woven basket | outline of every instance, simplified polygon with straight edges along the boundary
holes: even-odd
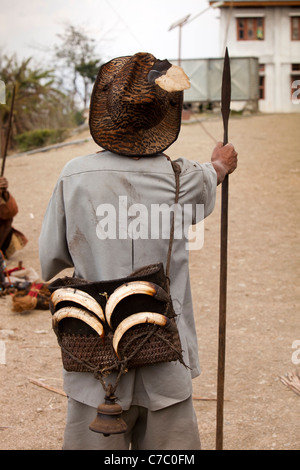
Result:
[[[174,331],[171,332],[155,325],[138,325],[140,326],[128,330],[122,338],[119,347],[119,359],[112,348],[112,335],[102,339],[94,335],[89,335],[63,334],[59,341],[61,348],[63,366],[67,371],[88,372],[100,372],[104,375],[108,372],[119,369],[121,363],[125,364],[126,368],[134,368],[151,364],[181,360],[181,345],[178,333]]]
[[[63,320],[62,324],[55,330],[61,350],[63,366],[67,371],[86,372],[99,372],[104,375],[114,370],[118,370],[122,365],[129,369],[146,365],[164,362],[179,361],[183,362],[180,339],[175,320],[175,315],[171,299],[171,297],[167,304],[148,297],[144,306],[143,301],[138,295],[134,304],[127,299],[123,304],[128,315],[140,311],[156,311],[165,315],[170,319],[171,327],[161,327],[150,324],[140,324],[129,329],[123,336],[119,344],[119,359],[115,354],[112,344],[113,335],[114,331],[105,326],[105,335],[102,339],[94,333],[90,327],[77,320],[71,319]],[[73,278],[65,278],[56,280],[49,287],[50,292],[63,287],[75,287],[91,294],[104,307],[104,297],[98,292],[106,292],[109,296],[120,284],[138,279],[154,282],[166,289],[167,283],[162,264],[148,266],[126,278],[98,283],[84,281]]]

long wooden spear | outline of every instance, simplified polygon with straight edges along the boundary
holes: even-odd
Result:
[[[216,436],[216,450],[223,450],[223,419],[224,397],[225,371],[226,322],[227,279],[227,251],[228,229],[228,194],[229,180],[227,175],[222,183],[221,200],[221,239],[220,262],[219,314],[219,333],[218,356],[217,398],[217,413]],[[228,143],[228,124],[230,111],[231,91],[231,78],[229,57],[227,47],[226,49],[223,69],[221,99],[221,108],[224,132],[223,141],[224,146]]]
[[[5,165],[8,147],[9,140],[11,129],[13,112],[15,97],[15,89],[16,87],[14,83],[13,87],[11,104],[8,122],[7,130],[5,140],[4,148],[3,152],[2,159],[1,176],[5,175],[4,174]]]

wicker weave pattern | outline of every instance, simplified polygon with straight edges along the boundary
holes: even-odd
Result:
[[[91,99],[89,122],[91,134],[96,143],[104,149],[123,155],[153,155],[166,149],[177,139],[180,129],[183,95],[182,91],[169,93],[154,84],[149,84],[147,76],[157,60],[153,55],[146,53],[139,53],[134,55],[116,58],[101,66],[95,82]]]
[[[128,330],[122,339],[119,347],[121,360],[118,359],[112,347],[112,335],[106,337],[102,339],[94,335],[84,336],[73,334],[66,334],[62,335],[59,342],[61,347],[63,367],[68,371],[85,372],[100,372],[103,374],[119,369],[121,362],[129,369],[156,363],[175,361],[181,359],[181,346],[178,333],[165,330],[154,325],[141,325],[136,328]]]
[[[127,305],[127,299],[122,302],[129,314],[139,311],[155,309],[170,318],[172,328],[165,328],[150,324],[140,324],[129,329],[123,336],[119,345],[119,359],[115,354],[112,344],[114,331],[105,324],[105,335],[102,339],[92,332],[88,326],[77,320],[65,319],[55,331],[61,349],[63,365],[67,371],[86,372],[99,372],[104,375],[114,370],[119,370],[121,365],[127,369],[155,363],[175,361],[179,360],[183,363],[181,345],[176,323],[171,297],[167,303],[154,300],[146,295],[145,305],[137,296],[137,300],[131,300]],[[97,301],[102,302],[104,298],[98,292],[105,292],[112,293],[116,287],[125,281],[140,279],[156,282],[163,288],[168,288],[162,264],[153,265],[147,266],[134,273],[130,277],[112,281],[106,281],[98,283],[91,283],[73,278],[65,278],[56,280],[49,287],[51,292],[58,288],[70,286],[85,290],[95,297]]]

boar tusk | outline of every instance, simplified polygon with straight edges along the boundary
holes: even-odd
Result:
[[[83,291],[73,288],[60,288],[53,292],[51,296],[51,301],[55,307],[61,302],[70,301],[78,304],[90,311],[99,317],[102,322],[105,323],[105,317],[102,308],[98,302],[91,296],[87,293]]]
[[[66,318],[74,318],[82,321],[87,324],[98,333],[101,338],[104,336],[104,329],[102,323],[94,315],[87,311],[76,307],[70,306],[72,307],[65,307],[60,309],[52,315],[52,323],[54,331],[58,326],[59,322]]]
[[[164,315],[158,313],[150,312],[141,312],[131,315],[123,320],[118,326],[115,331],[113,338],[113,346],[114,350],[119,358],[118,351],[118,346],[121,339],[126,332],[135,325],[148,323],[157,325],[163,327],[167,326],[171,321]]]
[[[156,284],[146,281],[133,281],[122,285],[115,290],[111,295],[108,300],[106,305],[105,312],[106,320],[111,328],[111,320],[112,314],[117,304],[123,299],[130,295],[137,294],[143,294],[152,296],[158,300],[166,302],[169,300],[168,294],[161,287]]]

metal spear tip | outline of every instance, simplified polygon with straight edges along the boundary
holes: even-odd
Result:
[[[231,78],[230,63],[228,49],[226,46],[224,61],[222,81],[221,102],[221,111],[223,119],[224,129],[224,137],[223,142],[225,146],[228,142],[228,123],[230,111],[231,93]]]

